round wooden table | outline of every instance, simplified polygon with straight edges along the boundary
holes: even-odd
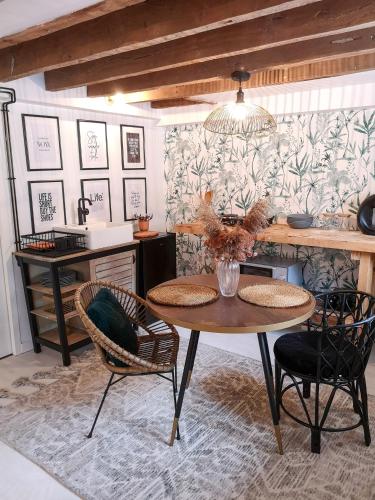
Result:
[[[308,302],[302,306],[286,308],[272,308],[253,305],[243,301],[238,296],[232,297],[224,297],[220,295],[217,301],[210,304],[196,307],[179,307],[158,305],[149,300],[146,301],[152,313],[157,317],[171,324],[189,328],[191,333],[176,408],[170,441],[170,445],[173,445],[181,412],[185,390],[188,387],[192,372],[199,339],[200,331],[216,333],[257,333],[269,401],[279,452],[283,453],[282,442],[276,405],[272,369],[266,332],[280,330],[300,324],[311,316],[315,307],[315,301],[312,295]],[[188,283],[205,285],[218,289],[217,275],[197,275],[177,278],[159,285]],[[239,289],[249,285],[260,284],[273,284],[279,281],[259,276],[240,275]]]

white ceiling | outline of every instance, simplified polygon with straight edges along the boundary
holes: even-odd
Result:
[[[45,0],[0,0],[0,38],[9,35],[19,32],[27,28],[56,19],[58,17],[68,14],[99,2],[98,0],[65,0],[61,1]]]

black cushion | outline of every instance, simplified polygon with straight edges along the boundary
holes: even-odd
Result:
[[[138,349],[137,335],[126,313],[117,299],[107,288],[103,288],[98,293],[87,309],[87,313],[92,322],[111,340],[119,346],[132,354],[136,354]],[[117,366],[128,366],[116,358],[108,354],[108,359]]]
[[[305,375],[316,376],[317,372],[317,363],[319,358],[318,343],[319,333],[307,332],[299,332],[284,335],[277,340],[274,346],[274,351],[275,357],[282,367],[298,374]],[[339,367],[338,374],[344,377],[348,376],[351,370],[356,364],[359,369],[359,358],[355,346],[345,339],[341,347],[341,354],[340,356],[334,346],[340,347],[341,335],[325,334],[322,339],[321,378],[329,378],[334,375],[337,363]]]

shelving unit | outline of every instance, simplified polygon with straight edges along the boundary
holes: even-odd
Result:
[[[60,286],[59,277],[59,268],[73,266],[87,262],[87,276],[91,278],[116,280],[136,291],[136,279],[138,275],[138,242],[134,241],[130,243],[113,246],[94,251],[88,250],[56,258],[19,251],[14,253],[21,270],[28,315],[33,342],[34,352],[41,352],[41,346],[45,346],[61,352],[64,366],[68,366],[70,362],[70,352],[90,343],[91,339],[84,329],[74,305],[74,293],[80,285],[80,281],[64,286]],[[37,266],[47,269],[51,274],[52,287],[45,286],[35,279],[31,279],[30,266]]]

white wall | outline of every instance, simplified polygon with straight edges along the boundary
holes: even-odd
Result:
[[[81,196],[79,179],[109,177],[110,183],[113,221],[123,221],[123,194],[122,179],[126,177],[146,177],[148,210],[154,214],[151,227],[160,231],[165,230],[165,214],[163,186],[163,130],[157,127],[155,119],[145,106],[109,105],[103,100],[84,99],[82,89],[53,94],[43,90],[41,78],[39,76],[8,83],[4,86],[16,89],[17,95],[17,103],[10,106],[10,122],[21,234],[31,233],[31,224],[27,186],[27,181],[61,179],[64,183],[67,218],[68,223],[76,222],[77,199]],[[8,284],[7,291],[7,300],[10,305],[9,316],[13,318],[12,329],[13,352],[17,354],[32,348],[19,270],[11,254],[14,249],[9,196],[5,161],[1,161],[1,212],[0,216],[1,228],[1,245]],[[21,113],[59,116],[63,164],[63,171],[35,172],[27,172]],[[105,121],[107,125],[109,164],[110,170],[81,171],[79,165],[77,129],[76,119]],[[120,132],[120,124],[144,126],[145,133],[146,170],[132,171],[122,171]]]

